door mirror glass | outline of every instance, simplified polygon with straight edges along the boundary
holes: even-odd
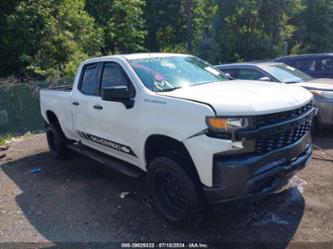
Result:
[[[113,86],[111,87],[106,87],[102,89],[102,96],[101,96],[103,100],[108,101],[122,102],[125,100],[129,100],[130,98],[130,92],[127,86]]]

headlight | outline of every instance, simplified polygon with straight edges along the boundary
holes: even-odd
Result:
[[[248,118],[227,118],[211,117],[207,117],[206,120],[206,122],[210,130],[217,132],[230,132],[243,128],[248,128],[249,126],[249,122]]]
[[[328,91],[314,90],[310,90],[311,93],[315,96],[320,96],[320,97],[328,99],[333,100],[333,91]]]

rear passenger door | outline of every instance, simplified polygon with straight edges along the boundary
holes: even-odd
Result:
[[[87,64],[82,68],[78,84],[77,89],[73,89],[72,94],[71,102],[74,127],[74,131],[82,143],[91,146],[95,145],[88,137],[89,134],[94,135],[96,130],[95,128],[98,122],[95,118],[96,108],[95,110],[94,105],[99,101],[100,95],[99,77],[100,67],[100,63],[90,63],[92,64]]]

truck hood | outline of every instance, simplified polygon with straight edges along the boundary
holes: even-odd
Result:
[[[204,103],[212,106],[215,110],[217,115],[224,116],[251,115],[256,115],[274,113],[295,109],[309,102],[312,98],[312,94],[306,90],[300,87],[283,84],[271,83],[267,83],[259,81],[232,80],[234,81],[225,81],[210,83],[178,89],[171,92],[166,92],[158,93],[161,95],[189,100]]]
[[[307,89],[314,90],[320,90],[329,91],[333,91],[333,79],[321,78],[317,78],[319,79],[313,79],[309,81],[300,83],[296,83],[293,85],[301,86]]]

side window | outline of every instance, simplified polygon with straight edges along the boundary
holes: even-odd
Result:
[[[134,96],[134,88],[125,72],[124,71],[118,64],[114,63],[105,63],[103,69],[103,71],[101,81],[101,88],[116,86],[127,86],[130,92],[131,92],[131,96]]]
[[[333,57],[327,57],[329,58],[325,58],[321,59],[321,71],[326,72],[333,72]]]
[[[300,60],[296,60],[295,65],[295,67],[302,71],[315,71],[316,61],[313,59],[298,59]]]
[[[221,71],[225,73],[230,75],[232,78],[236,79],[238,78],[237,69],[220,69]]]
[[[99,95],[99,85],[97,79],[98,69],[97,64],[90,64],[83,67],[82,73],[80,87],[81,92],[88,95]]]
[[[239,69],[238,72],[238,79],[256,80],[258,80],[263,77],[267,77],[264,74],[257,70],[251,69],[247,69],[243,68],[245,69]]]

